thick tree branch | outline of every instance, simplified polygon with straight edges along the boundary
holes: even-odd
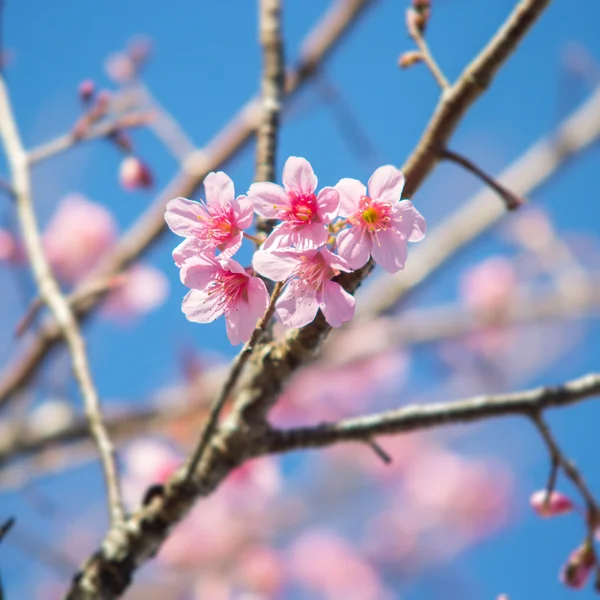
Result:
[[[325,423],[316,427],[309,427],[286,430],[272,430],[266,434],[262,453],[283,452],[305,448],[314,448],[327,446],[344,441],[363,441],[370,436],[404,433],[438,426],[472,422],[498,417],[518,415],[532,417],[546,409],[567,406],[600,394],[600,374],[591,374],[555,387],[542,387],[520,392],[476,397],[452,402],[410,405],[398,409],[361,417],[343,420],[336,423]]]
[[[16,125],[4,79],[0,77],[0,132],[11,171],[18,218],[28,257],[41,298],[51,311],[68,346],[71,355],[73,371],[82,395],[90,431],[99,453],[107,488],[110,514],[112,524],[117,526],[124,518],[124,510],[120,489],[114,449],[103,422],[99,396],[92,377],[85,348],[85,343],[74,315],[57,282],[45,257],[31,195],[28,161]]]

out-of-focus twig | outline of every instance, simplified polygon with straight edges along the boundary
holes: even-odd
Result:
[[[498,194],[505,203],[508,210],[515,210],[525,203],[524,199],[512,192],[498,181],[486,173],[471,161],[465,157],[448,149],[444,149],[441,153],[442,158],[453,162],[461,166],[478,177]]]
[[[104,472],[108,495],[109,508],[112,524],[118,524],[124,520],[124,511],[118,478],[114,449],[104,426],[99,396],[90,371],[84,340],[79,329],[78,323],[53,274],[44,253],[31,196],[28,158],[21,141],[14,118],[4,79],[0,78],[0,132],[12,175],[12,182],[15,193],[17,213],[26,250],[40,296],[54,316],[71,354],[73,370],[82,394],[91,434],[95,440]]]

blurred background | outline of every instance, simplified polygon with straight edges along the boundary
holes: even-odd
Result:
[[[545,486],[550,468],[548,455],[532,425],[519,417],[378,440],[394,461],[387,467],[365,446],[351,445],[252,461],[237,471],[213,497],[201,502],[152,563],[142,570],[126,598],[263,599],[497,598],[569,598],[574,592],[559,582],[560,567],[586,534],[581,514],[543,521],[528,507],[531,493]],[[3,12],[4,64],[15,112],[28,149],[72,131],[83,115],[101,106],[103,119],[126,109],[149,121],[147,126],[127,128],[112,138],[87,141],[38,162],[33,169],[34,200],[44,231],[45,249],[66,291],[71,289],[150,205],[176,172],[181,158],[194,147],[203,147],[259,89],[261,63],[255,2],[121,2],[108,0],[99,4],[6,0]],[[597,369],[600,247],[599,150],[594,141],[526,195],[532,204],[509,215],[456,255],[385,316],[334,332],[321,360],[298,373],[276,407],[272,420],[285,425],[308,424],[426,401],[439,401],[560,382]],[[92,368],[109,420],[123,425],[115,431],[127,500],[133,508],[148,485],[167,477],[194,445],[219,374],[237,350],[228,343],[223,320],[202,326],[187,322],[179,309],[185,292],[170,254],[179,239],[168,231],[132,268],[108,284],[112,291],[84,326]],[[60,599],[82,559],[95,550],[107,526],[102,476],[93,448],[82,434],[17,453],[14,440],[72,429],[83,413],[65,349],[60,347],[38,370],[36,379],[0,408],[0,518],[16,517],[16,524],[0,545],[0,570],[6,598]],[[317,74],[287,103],[278,151],[278,173],[290,154],[309,158],[322,185],[333,185],[344,176],[366,181],[376,167],[389,163],[401,165],[417,142],[437,102],[439,89],[422,63],[401,71],[397,57],[414,46],[404,27],[408,0],[373,1]],[[463,121],[450,145],[491,175],[500,173],[592,96],[600,80],[599,4],[554,2]],[[514,1],[435,0],[426,38],[441,68],[452,81],[491,37],[514,6]],[[4,374],[35,333],[35,322],[19,340],[13,333],[37,294],[19,244],[13,204],[7,195],[0,198],[0,359]],[[549,413],[550,427],[595,491],[600,488],[595,442],[600,411],[593,401]],[[432,229],[481,188],[480,182],[454,164],[442,163],[412,199]],[[283,12],[287,63],[294,66],[308,34],[328,8],[328,2],[286,2]],[[243,194],[254,178],[253,145],[222,166]],[[359,294],[358,310],[367,310],[369,280]],[[558,488],[577,499],[567,482],[559,478]],[[240,255],[249,265],[251,244]],[[592,597],[592,585],[579,596]],[[0,174],[9,174],[2,157]]]

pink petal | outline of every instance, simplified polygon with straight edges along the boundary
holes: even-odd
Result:
[[[425,237],[426,229],[426,221],[409,200],[404,200],[396,204],[396,213],[394,217],[394,228],[401,232],[405,238],[412,242],[416,242],[420,241]]]
[[[205,219],[209,216],[200,203],[180,197],[169,201],[166,207],[165,220],[172,231],[178,235],[185,237],[193,237],[198,229],[199,218]]]
[[[339,216],[346,218],[358,211],[360,198],[366,195],[366,187],[359,180],[348,178],[343,178],[336,184],[335,189],[340,193],[340,203]]]
[[[206,202],[209,207],[214,208],[230,206],[233,202],[234,198],[234,183],[223,171],[209,173],[204,180],[204,185],[206,197]]]
[[[276,312],[278,317],[285,326],[293,328],[303,327],[313,321],[319,308],[319,304],[316,298],[316,294],[307,294],[302,292],[303,288],[298,280],[293,280],[286,288],[277,302],[276,307]]]
[[[234,224],[238,228],[243,230],[248,229],[252,225],[254,214],[254,209],[252,203],[247,196],[242,195],[237,197],[233,205]]]
[[[373,239],[371,253],[375,262],[381,266],[382,268],[390,273],[394,273],[404,268],[407,257],[407,242],[401,235],[391,230],[377,232]]]
[[[332,281],[325,281],[323,288],[323,295],[320,307],[328,323],[333,327],[339,327],[345,322],[351,320],[354,315],[355,307],[355,298],[343,289],[341,285]]]
[[[259,249],[254,255],[252,264],[256,272],[274,281],[285,281],[293,272],[300,262],[301,258],[299,254],[291,253],[285,253],[267,252]]]
[[[223,309],[217,306],[220,300],[220,296],[215,294],[208,294],[201,290],[193,289],[184,298],[182,305],[182,311],[186,316],[189,321],[201,323],[210,323],[223,314]]]
[[[318,215],[323,223],[328,224],[334,220],[338,213],[340,202],[339,191],[332,187],[324,187],[319,193],[317,197],[317,209]]]
[[[352,269],[356,269],[360,268],[366,264],[372,251],[372,240],[370,234],[367,233],[365,229],[358,227],[351,227],[340,232],[337,237],[337,249],[338,253],[347,263]]]
[[[286,190],[298,192],[302,194],[309,195],[315,191],[318,181],[309,162],[305,159],[301,157],[290,156],[284,166],[282,179]]]
[[[187,237],[174,249],[172,255],[176,265],[180,267],[182,266],[183,262],[200,254],[208,252],[206,244],[194,237]]]
[[[248,341],[257,324],[257,322],[264,314],[267,308],[269,301],[269,295],[264,284],[259,278],[251,277],[246,288],[247,296],[247,300],[239,300],[226,315],[226,322],[228,338],[233,345]]]
[[[251,184],[248,194],[248,198],[252,203],[256,212],[261,216],[265,218],[277,218],[277,213],[276,206],[287,206],[289,202],[288,196],[285,190],[280,186],[274,183],[268,182],[259,182]]]
[[[243,238],[243,234],[240,232],[235,235],[231,237],[225,242],[218,247],[221,251],[220,256],[226,257],[230,257],[234,255],[241,247]]]
[[[183,264],[180,273],[180,278],[183,284],[190,288],[197,289],[204,289],[208,284],[215,274],[221,268],[216,261],[206,256],[200,255],[189,259]]]
[[[309,223],[305,225],[299,226],[286,223],[282,223],[276,227],[264,243],[261,248],[265,250],[274,251],[282,251],[293,249],[301,252],[318,248],[325,244],[329,236],[328,228],[321,223]]]
[[[323,259],[326,264],[333,268],[343,272],[350,272],[353,270],[349,265],[346,260],[330,251],[326,248],[323,248],[320,252]]]
[[[246,274],[244,267],[238,262],[228,257],[221,255],[216,259],[219,264],[223,270],[227,270],[234,273]]]
[[[368,184],[369,196],[380,201],[392,203],[400,200],[403,187],[404,187],[404,176],[397,168],[391,165],[387,165],[379,168],[375,171],[369,180]]]

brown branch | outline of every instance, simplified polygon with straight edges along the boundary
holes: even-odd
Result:
[[[235,387],[244,368],[265,332],[274,314],[276,302],[284,286],[284,282],[278,282],[272,292],[269,304],[263,316],[259,321],[251,336],[233,362],[228,376],[217,399],[211,408],[208,419],[196,448],[188,464],[186,476],[186,480],[190,479],[196,470],[212,437],[216,431],[220,414]]]
[[[409,405],[398,409],[340,421],[336,423],[325,423],[315,427],[308,427],[286,430],[272,430],[266,435],[261,453],[284,452],[306,448],[317,448],[345,441],[363,441],[370,436],[405,433],[445,425],[473,422],[493,418],[518,415],[530,417],[546,409],[567,406],[600,394],[600,374],[591,374],[555,387],[543,387],[512,393],[476,397],[450,402]]]
[[[120,272],[146,252],[159,238],[166,229],[164,219],[164,209],[167,202],[177,196],[192,197],[200,186],[206,174],[221,167],[244,149],[251,139],[262,118],[262,106],[259,98],[255,97],[249,101],[220,133],[202,149],[192,152],[184,162],[179,172],[161,193],[154,203],[124,235],[116,246],[104,259],[96,272],[89,277],[94,280],[105,280]],[[290,97],[314,76],[336,46],[351,29],[366,8],[374,4],[373,0],[336,0],[328,11],[305,40],[298,64],[286,74],[286,97]],[[11,396],[29,382],[42,362],[61,340],[60,331],[54,319],[46,319],[37,334],[12,364],[8,365],[0,376],[0,407],[8,401]],[[102,295],[75,302],[73,308],[79,319],[85,319],[101,301]],[[89,284],[85,282],[75,290],[76,295]]]
[[[358,306],[358,316],[363,320],[390,310],[407,294],[416,288],[462,249],[482,235],[507,214],[503,206],[495,201],[494,192],[484,189],[462,205],[439,225],[431,230],[424,241],[415,247],[405,269],[396,275],[383,277],[373,282],[361,297]],[[572,159],[574,155],[590,148],[600,137],[600,87],[586,102],[561,123],[555,132],[537,142],[503,171],[497,179],[507,188],[522,196],[530,195],[534,190],[545,183]]]
[[[459,165],[476,176],[495,191],[505,203],[507,210],[515,210],[525,203],[525,200],[509,190],[498,181],[486,173],[471,161],[465,157],[447,149],[441,151],[441,158],[451,161]]]
[[[18,132],[4,80],[0,77],[0,132],[12,175],[13,188],[15,192],[17,213],[27,253],[40,296],[54,316],[71,354],[73,371],[82,395],[91,434],[95,442],[99,453],[107,488],[110,514],[113,526],[123,521],[124,513],[113,446],[107,433],[103,422],[99,397],[89,367],[84,341],[73,313],[58,284],[45,257],[31,195],[28,160]]]

